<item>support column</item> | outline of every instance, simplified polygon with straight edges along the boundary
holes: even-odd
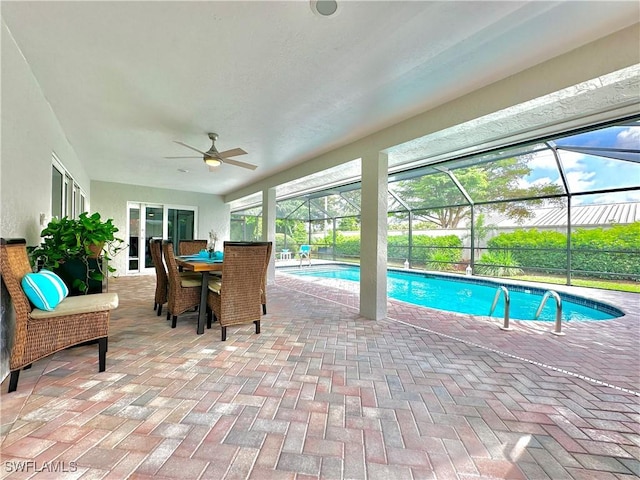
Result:
[[[263,190],[262,211],[262,240],[272,242],[272,253],[267,274],[267,283],[270,284],[274,283],[275,279],[275,263],[276,241],[276,189],[273,188]]]
[[[386,318],[387,312],[387,228],[388,180],[387,176],[388,164],[387,154],[376,152],[363,156],[361,162],[362,179],[361,204],[360,305],[360,314],[367,318],[375,320]]]

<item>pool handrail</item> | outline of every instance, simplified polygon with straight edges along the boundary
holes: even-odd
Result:
[[[559,294],[552,290],[547,290],[544,295],[538,308],[535,315],[535,319],[537,320],[547,300],[550,296],[554,298],[556,302],[556,311],[555,328],[551,333],[559,336],[563,335],[561,322],[562,318],[562,300]]]
[[[504,286],[499,286],[496,291],[492,305],[490,309],[489,316],[491,316],[496,307],[501,293],[504,294],[505,302],[504,322],[502,327],[499,327],[503,330],[513,330],[509,325],[510,305],[510,298],[508,289]]]

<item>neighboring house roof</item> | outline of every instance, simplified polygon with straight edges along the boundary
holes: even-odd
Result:
[[[640,221],[640,202],[623,203],[578,205],[571,207],[572,227],[590,227],[607,226],[613,224],[628,224]],[[490,216],[485,223],[497,228],[538,228],[567,226],[567,213],[565,207],[552,207],[550,208],[540,208],[534,211],[534,216],[520,223],[514,219],[501,215]]]

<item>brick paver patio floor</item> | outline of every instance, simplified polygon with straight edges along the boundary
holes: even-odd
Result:
[[[566,325],[564,338],[548,334],[549,324],[515,322],[513,332],[500,331],[494,319],[445,313],[390,300],[388,318],[377,322],[359,317],[357,293],[317,282],[305,282],[278,272],[276,285],[269,286],[268,309],[260,335],[255,335],[252,325],[229,328],[227,342],[221,342],[219,326],[196,336],[196,313],[180,316],[176,330],[152,310],[154,277],[124,277],[112,280],[109,287],[120,295],[120,305],[112,317],[106,373],[97,373],[97,346],[75,347],[35,363],[31,369],[22,372],[17,392],[8,394],[5,380],[0,398],[2,429],[1,478],[164,479],[505,479],[631,479],[640,477],[640,321],[637,295],[626,295],[630,314],[619,320]]]

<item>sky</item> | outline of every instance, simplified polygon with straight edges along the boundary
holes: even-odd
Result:
[[[567,146],[621,148],[635,150],[638,162],[627,161],[589,155],[566,150],[559,150],[560,160],[567,177],[569,188],[572,193],[593,191],[624,187],[640,187],[640,137],[640,123],[636,126],[610,127],[556,140],[558,147]],[[532,170],[531,174],[521,182],[521,186],[549,183],[562,184],[553,154],[546,150],[534,154],[529,166]],[[574,197],[574,204],[612,203],[623,202],[640,202],[640,190],[623,192]]]

